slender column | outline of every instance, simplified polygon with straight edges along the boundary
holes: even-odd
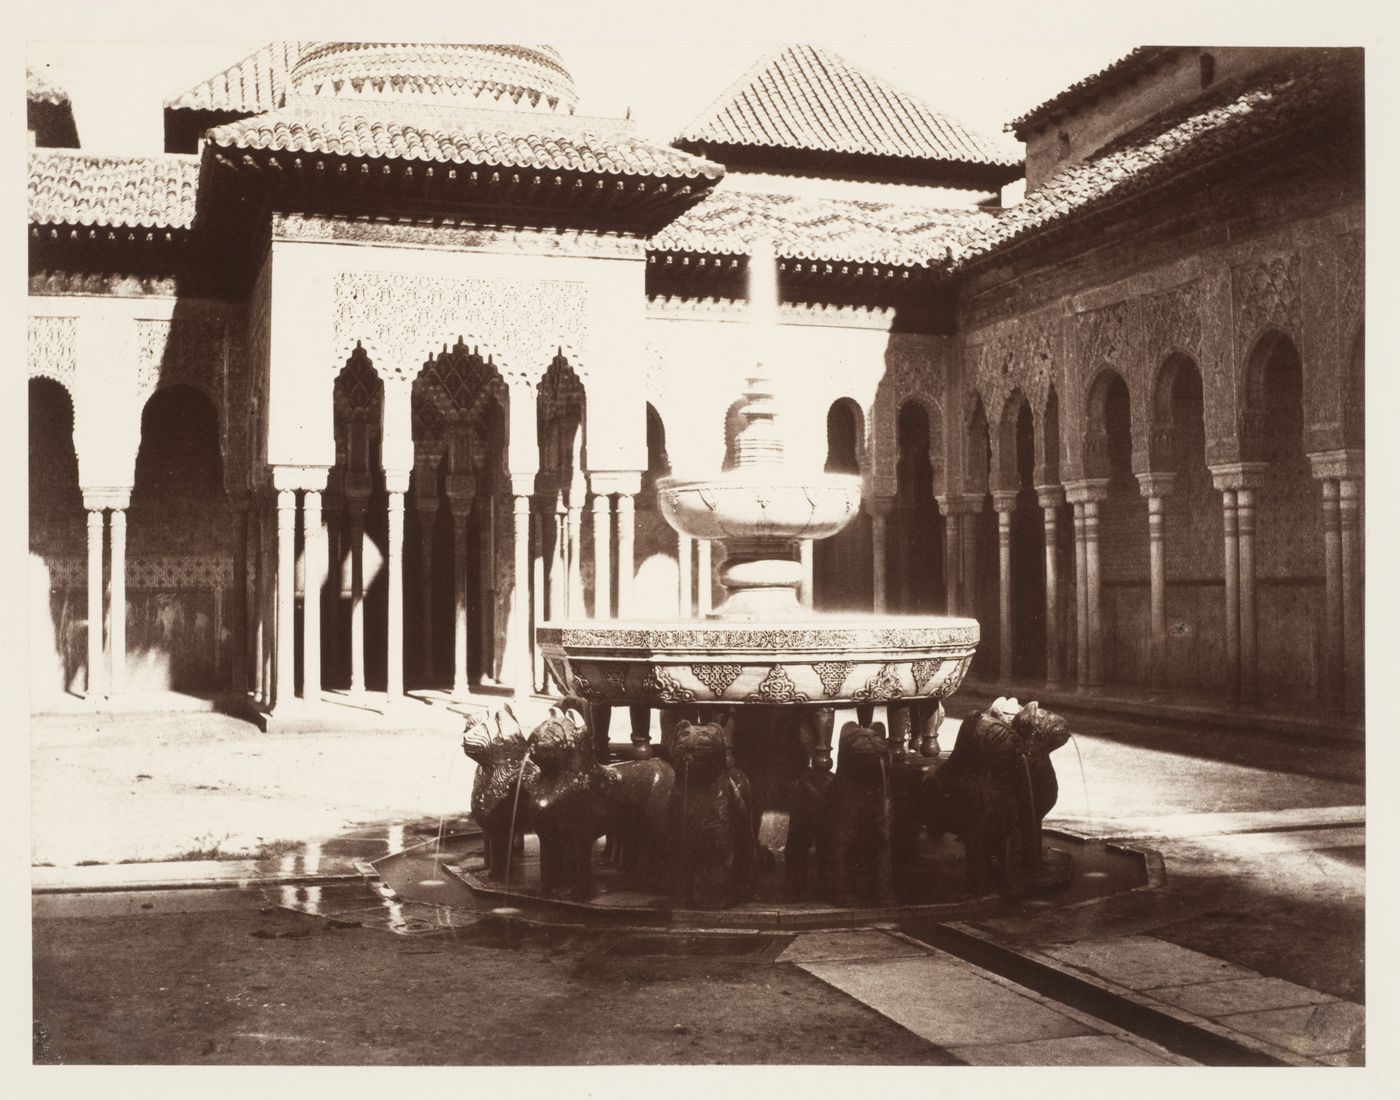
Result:
[[[454,500],[452,509],[454,570],[454,630],[452,695],[456,698],[465,697],[469,692],[468,658],[469,654],[468,621],[469,579],[467,546],[469,507]]]
[[[976,617],[977,609],[977,517],[982,509],[982,499],[963,502],[967,510],[964,515],[961,527],[961,560],[962,572],[961,585],[963,604],[963,614]]]
[[[116,695],[125,690],[126,669],[126,507],[112,507],[110,514],[110,617],[109,626],[110,670],[109,695]],[[218,645],[218,636],[216,632],[214,644]]]
[[[635,519],[633,493],[619,492],[617,496],[617,517],[618,575],[617,582],[618,618],[626,618],[632,613],[632,598],[635,567],[634,549]]]
[[[696,559],[697,586],[696,597],[696,608],[698,617],[704,618],[709,615],[713,607],[712,584],[712,561],[711,554],[712,548],[709,540],[698,540]]]
[[[963,516],[959,503],[949,496],[935,498],[944,517],[944,570],[945,604],[948,615],[964,614],[960,585],[961,569],[961,528]]]
[[[1346,701],[1348,711],[1364,707],[1364,593],[1362,571],[1362,536],[1360,508],[1362,493],[1362,481],[1360,475],[1338,479],[1342,571],[1342,598]]]
[[[1084,520],[1087,598],[1090,686],[1101,686],[1104,680],[1103,669],[1103,628],[1101,598],[1101,578],[1099,544],[1099,500],[1092,499],[1085,502]]]
[[[480,662],[482,679],[494,684],[498,683],[499,660],[496,641],[497,623],[496,597],[497,583],[496,514],[497,506],[497,493],[494,486],[485,498],[483,542],[481,588],[480,603],[483,609],[481,634],[484,638],[483,649]]]
[[[529,581],[530,575],[529,544],[530,497],[518,484],[515,488],[513,508],[513,580],[507,650],[516,696],[528,695],[531,679],[527,618],[530,613]]]
[[[1227,670],[1228,684],[1231,697],[1238,699],[1240,690],[1240,622],[1238,518],[1236,492],[1232,490],[1222,490],[1224,542],[1224,564]]]
[[[692,592],[693,570],[693,552],[694,540],[678,532],[677,537],[678,576],[678,606],[679,614],[682,619],[690,619],[693,613]]]
[[[102,507],[88,506],[87,511],[87,673],[86,698],[95,699],[102,693],[104,655],[103,634],[104,609],[103,604],[103,552],[105,513]]]
[[[323,571],[326,563],[325,531],[322,519],[322,492],[315,489],[307,489],[303,499],[303,556],[305,564],[303,606],[303,698],[314,702],[320,700],[323,686],[321,663],[321,595],[324,583]]]
[[[609,494],[595,490],[592,499],[594,559],[594,596],[593,617],[600,620],[611,619],[611,519]]]
[[[350,694],[358,696],[365,692],[364,579],[363,563],[365,498],[357,495],[348,499],[350,534],[351,582],[350,635],[351,668],[350,673]]]
[[[1257,606],[1255,575],[1254,536],[1255,525],[1254,490],[1248,487],[1242,487],[1236,492],[1240,616],[1240,697],[1242,702],[1253,703],[1258,697]]]
[[[275,660],[276,664],[273,686],[274,706],[286,707],[295,701],[295,533],[297,510],[296,490],[281,489],[277,491],[276,506],[277,511]]]
[[[530,602],[531,680],[535,691],[542,692],[546,689],[545,672],[542,656],[534,642],[536,628],[545,619],[546,577],[544,554],[544,536],[546,522],[553,523],[552,516],[547,519],[542,510],[543,502],[539,502],[533,514],[534,546],[531,557],[531,589],[532,597]]]
[[[251,589],[247,596],[249,601],[250,633],[248,652],[252,696],[258,704],[262,704],[264,686],[262,657],[264,645],[262,605],[262,593],[264,582],[262,547],[263,539],[261,513],[261,502],[258,494],[255,490],[249,495],[248,502],[250,567],[253,573]]]
[[[387,505],[387,623],[386,685],[387,701],[391,704],[402,700],[404,693],[404,608],[403,558],[405,493],[408,486],[409,475],[407,471],[395,472],[386,471]]]
[[[1089,677],[1087,596],[1084,508],[1083,501],[1074,501],[1073,514],[1075,549],[1076,598],[1076,680],[1079,687],[1088,687]]]
[[[421,494],[416,503],[420,536],[420,604],[421,608],[419,641],[423,674],[426,683],[431,684],[434,680],[433,612],[433,567],[434,536],[438,504],[436,499]]]
[[[872,607],[875,614],[885,614],[888,605],[887,550],[887,518],[891,509],[891,501],[883,499],[871,500],[868,510],[871,517],[872,581]]]
[[[1165,528],[1166,500],[1174,485],[1175,475],[1167,473],[1146,473],[1138,475],[1140,491],[1147,501],[1148,512],[1150,598],[1150,683],[1153,688],[1164,688],[1167,684],[1166,566]]]
[[[233,528],[233,579],[234,593],[232,633],[234,641],[231,677],[232,689],[241,694],[246,693],[248,686],[248,662],[247,658],[249,617],[247,596],[248,584],[248,551],[249,529],[248,501],[246,495],[239,494],[233,501],[235,511]]]
[[[548,618],[552,620],[567,618],[568,566],[567,554],[568,518],[563,492],[559,492],[555,497],[553,522],[554,548],[549,570],[549,592]]]
[[[1327,478],[1322,481],[1322,502],[1324,549],[1324,630],[1325,634],[1324,655],[1324,697],[1333,701],[1340,699],[1343,693],[1345,670],[1344,664],[1345,642],[1342,559],[1339,496],[1339,485],[1335,478]]]
[[[813,543],[811,539],[801,539],[799,543],[799,559],[802,569],[802,577],[799,588],[799,600],[802,606],[810,610],[814,607],[814,564]]]
[[[993,505],[997,515],[998,529],[999,593],[999,624],[1000,674],[1004,680],[1010,680],[1013,674],[1013,645],[1011,555],[1012,515],[1016,501],[1016,493],[1012,491],[999,491],[993,494]]]
[[[1046,685],[1054,686],[1061,683],[1059,581],[1058,556],[1058,508],[1064,503],[1064,491],[1057,486],[1037,486],[1038,501],[1043,511],[1045,568]]]
[[[258,705],[268,708],[272,707],[272,660],[274,647],[273,594],[274,580],[273,547],[275,527],[273,501],[270,494],[263,492],[256,497],[255,505],[258,516],[258,585],[256,594],[258,617],[258,647],[256,655],[258,666]]]
[[[565,615],[570,618],[583,618],[586,614],[582,568],[582,523],[584,488],[580,482],[571,488],[567,508],[567,540],[568,582]]]

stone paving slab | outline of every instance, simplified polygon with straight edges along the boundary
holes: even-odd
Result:
[[[1207,1018],[1213,1018],[1238,1013],[1295,1007],[1335,1001],[1336,997],[1277,978],[1256,977],[1178,986],[1152,988],[1151,995],[1156,999]]]
[[[972,1044],[1004,1044],[1099,1033],[1097,1029],[1056,1009],[1030,995],[1018,993],[952,958],[929,955],[922,957],[802,963],[800,967],[940,1047],[949,1048]]]
[[[1112,939],[1083,941],[1077,943],[1042,945],[1040,950],[1051,957],[1134,990],[1143,991],[1161,987],[1257,977],[1256,973],[1244,967],[1149,936],[1135,935]]]
[[[1236,1014],[1220,1018],[1218,1022],[1230,1028],[1311,1058],[1362,1050],[1365,1044],[1364,1006],[1342,1001],[1333,1001],[1319,1004]]]
[[[919,946],[877,930],[852,929],[848,931],[829,931],[805,933],[797,937],[778,957],[777,961],[798,963],[842,961],[865,959],[924,956],[926,952]]]
[[[990,1044],[954,1047],[950,1052],[971,1066],[1060,1066],[1065,1067],[1106,1066],[1165,1066],[1183,1063],[1164,1054],[1158,1054],[1117,1035],[1083,1035],[1008,1044]]]

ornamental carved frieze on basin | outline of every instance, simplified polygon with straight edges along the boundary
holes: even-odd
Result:
[[[556,680],[572,693],[606,705],[711,705],[840,706],[868,702],[945,698],[959,687],[979,640],[979,625],[972,619],[883,616],[879,618],[819,618],[788,624],[682,620],[647,622],[564,622],[539,626],[537,641]]]

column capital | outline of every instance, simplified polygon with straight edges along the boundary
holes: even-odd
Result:
[[[1214,488],[1221,491],[1234,491],[1253,488],[1259,485],[1268,466],[1266,462],[1241,462],[1209,466],[1213,480]]]
[[[106,488],[85,488],[82,492],[84,509],[90,511],[113,509],[123,510],[129,507],[131,491],[131,487],[110,487]]]
[[[1320,479],[1364,479],[1364,450],[1336,450],[1325,452],[1307,454],[1311,463],[1314,477]]]
[[[1042,508],[1055,508],[1065,504],[1066,496],[1064,486],[1057,484],[1044,484],[1035,486],[1038,502]]]
[[[520,473],[512,472],[509,477],[512,495],[517,498],[528,498],[534,494],[535,478],[535,473]]]
[[[1070,503],[1077,504],[1099,502],[1105,500],[1108,495],[1109,478],[1095,478],[1070,481],[1064,483],[1066,498]]]
[[[1147,498],[1158,498],[1171,496],[1178,476],[1174,473],[1166,472],[1148,472],[1135,475],[1138,481],[1141,495]]]
[[[634,495],[640,491],[643,472],[638,470],[610,470],[608,471],[589,471],[588,478],[590,487],[594,493],[604,494],[615,493]]]
[[[1018,491],[1013,489],[1001,489],[992,492],[993,510],[999,514],[1008,514],[1014,510],[1017,502]]]
[[[324,490],[328,484],[329,466],[293,465],[271,465],[271,485],[276,491],[293,490]]]
[[[407,494],[410,485],[411,471],[407,469],[385,469],[384,474],[386,492],[390,494]]]

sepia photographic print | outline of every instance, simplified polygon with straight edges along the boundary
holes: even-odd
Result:
[[[1366,1067],[1343,1080],[1374,1084],[1366,1041],[1367,118],[1380,113],[1370,32],[1314,21],[1316,34],[1163,34],[1146,23],[1041,39],[1001,12],[1006,39],[942,33],[936,9],[863,28],[764,14],[753,31],[688,42],[682,20],[633,40],[602,10],[572,10],[549,46],[414,13],[402,43],[320,37],[301,20],[260,35],[225,15],[116,34],[65,24],[26,36],[27,294],[27,540],[11,602],[17,744],[28,754],[29,987],[34,1090],[65,1087],[68,1066]]]

